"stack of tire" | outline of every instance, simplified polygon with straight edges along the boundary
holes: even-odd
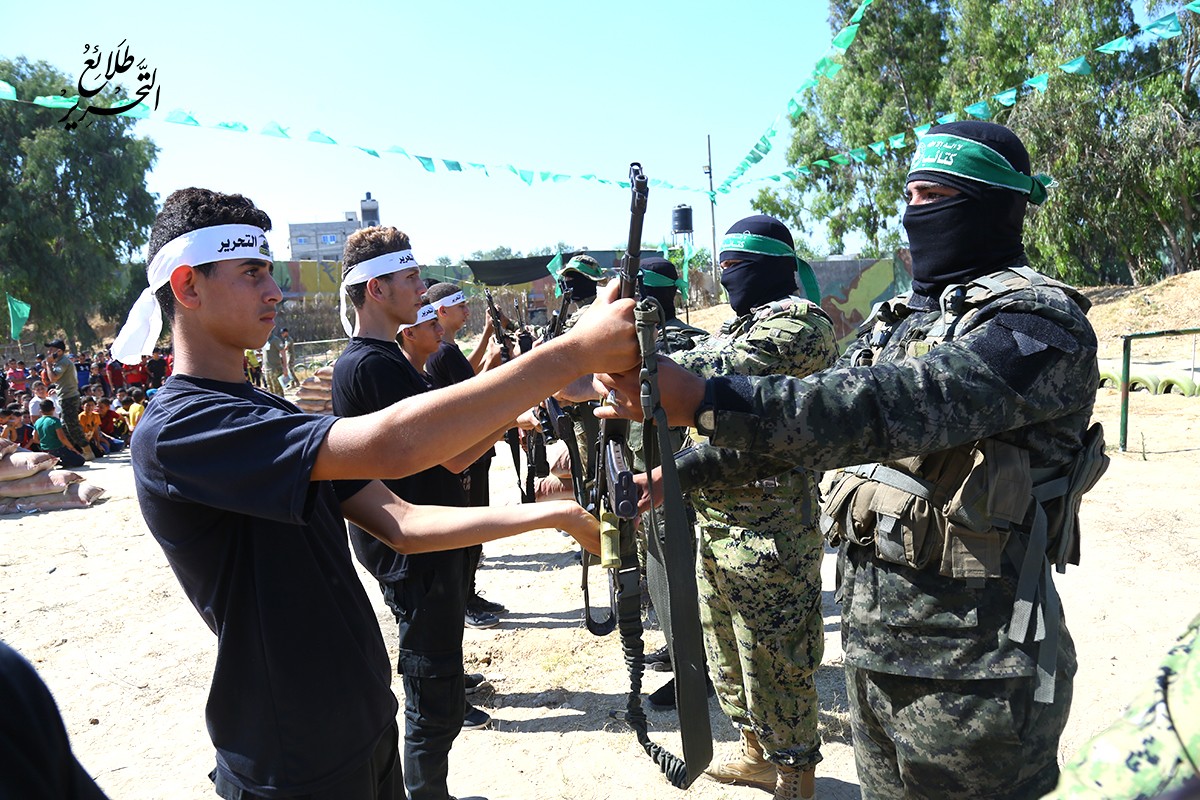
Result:
[[[18,447],[12,442],[0,440],[0,515],[46,511],[68,508],[83,508],[91,505],[104,494],[105,490],[88,482],[77,473],[56,468],[60,460],[48,453],[28,451]]]
[[[333,415],[332,400],[332,387],[333,365],[320,367],[313,375],[303,380],[300,384],[296,400],[296,404],[303,412]]]
[[[1182,372],[1173,372],[1162,375],[1131,371],[1129,382],[1130,392],[1145,391],[1155,395],[1178,394],[1187,397],[1200,396],[1200,388],[1189,374]],[[1100,376],[1100,386],[1115,389],[1120,388],[1120,373],[1102,369]]]

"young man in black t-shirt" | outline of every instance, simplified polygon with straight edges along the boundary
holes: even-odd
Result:
[[[469,319],[469,310],[464,293],[451,283],[436,283],[428,289],[427,297],[435,308],[444,333],[440,347],[426,362],[425,371],[431,383],[439,388],[462,382],[475,376],[483,362],[482,354],[492,334],[491,316],[486,320],[483,333],[472,351],[472,360],[466,357],[455,342],[455,337]],[[466,626],[475,628],[490,627],[500,622],[497,615],[508,611],[504,605],[484,599],[476,589],[476,575],[483,548],[479,546],[472,549],[475,557],[471,560],[465,620]],[[490,502],[489,471],[494,449],[485,452],[467,471],[469,502],[471,506],[487,506]]]
[[[404,677],[406,723],[404,749],[405,777],[410,800],[447,800],[447,783],[449,751],[464,722],[465,707],[462,635],[468,580],[466,549],[403,558],[403,565],[374,539],[351,526],[351,534],[360,562],[380,580],[385,599],[398,619],[400,640],[397,669]],[[407,235],[391,227],[372,227],[357,231],[348,238],[343,258],[343,286],[356,314],[352,338],[333,369],[333,411],[342,416],[359,416],[432,389],[421,372],[428,354],[436,349],[439,328],[433,308],[420,302],[424,290]],[[424,494],[435,493],[440,504],[467,506],[467,498],[459,475],[500,437],[503,429],[494,431],[460,454],[450,450],[442,464],[400,481],[387,481],[387,486],[399,497],[413,502]]]
[[[510,371],[496,371],[472,387],[449,390],[435,401],[419,397],[355,419],[303,414],[294,405],[245,383],[241,354],[266,342],[281,297],[264,237],[271,220],[244,197],[189,188],[170,195],[152,227],[147,288],[113,346],[114,356],[129,364],[154,346],[162,313],[170,320],[177,354],[174,372],[145,413],[132,447],[136,486],[143,515],[187,595],[218,639],[218,655],[205,716],[218,758],[212,778],[221,797],[400,798],[404,797],[386,647],[346,546],[344,517],[403,553],[458,548],[544,526],[566,527],[592,550],[598,548],[598,530],[587,513],[566,503],[543,515],[537,506],[489,510],[415,506],[398,498],[372,477],[408,475],[430,467],[449,453],[463,450],[581,369],[631,368],[636,361],[628,304],[616,303],[595,316],[589,330],[526,364],[518,383]]]

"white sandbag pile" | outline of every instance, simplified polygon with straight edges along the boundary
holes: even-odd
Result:
[[[0,515],[71,508],[88,507],[103,495],[105,490],[93,484],[87,483],[82,476],[70,471],[55,469],[60,460],[48,453],[27,451],[16,447],[12,442],[5,442],[12,447],[0,446]]]
[[[315,374],[302,381],[299,387],[296,404],[303,412],[314,413],[333,414],[332,399],[332,388],[333,366],[325,366],[317,370]]]

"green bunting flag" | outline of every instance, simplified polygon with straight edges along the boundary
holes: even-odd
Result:
[[[17,97],[15,87],[8,83],[0,79],[0,99],[16,101]]]
[[[1011,107],[1015,104],[1017,96],[1017,88],[1011,88],[992,96],[992,98],[1002,105],[1007,107]]]
[[[1092,73],[1092,69],[1085,57],[1082,56],[1073,60],[1063,64],[1059,67],[1062,71],[1069,74],[1082,75],[1087,75]]]
[[[1181,35],[1182,32],[1177,13],[1172,12],[1161,17],[1153,22],[1145,28],[1146,31],[1152,33],[1162,39],[1168,39]]]
[[[978,119],[985,120],[991,119],[992,115],[989,107],[986,101],[981,101],[968,106],[963,109],[967,114]]]
[[[554,256],[547,264],[547,271],[553,280],[556,298],[562,295],[562,291],[559,282],[559,275],[563,267],[563,263],[561,253]]]
[[[868,148],[878,156],[883,157],[886,150],[886,144],[881,141],[869,144]]]
[[[856,38],[859,27],[857,23],[848,26],[841,31],[832,41],[832,47],[844,54]]]
[[[10,320],[10,325],[11,339],[19,342],[20,334],[28,319],[30,314],[31,306],[28,304],[15,298],[10,294],[6,294]]]
[[[1196,13],[1200,13],[1200,0],[1193,0],[1193,2],[1189,2],[1185,7],[1190,11]]]
[[[940,116],[936,120],[936,124],[946,124],[957,121],[959,118],[956,112],[949,112]]]
[[[290,138],[286,129],[281,126],[278,122],[270,121],[264,127],[260,134],[280,138]],[[167,121],[172,121],[169,117]]]
[[[830,160],[840,165],[847,165],[850,163],[850,159],[846,156],[841,154],[830,156]]]
[[[1096,48],[1094,51],[1107,54],[1113,54],[1123,52],[1128,52],[1132,47],[1130,39],[1126,36],[1121,36]]]
[[[906,146],[906,137],[905,133],[899,133],[892,136],[888,137],[887,142],[889,148],[894,150],[896,149],[900,149]]]
[[[436,167],[433,158],[417,155],[416,155],[414,157],[426,171],[431,173],[436,171]]]
[[[873,0],[864,0],[858,7],[854,14],[849,21],[852,24],[860,22],[864,15],[868,7],[872,4]]]
[[[306,138],[309,142],[335,145],[338,143],[329,136],[318,130],[315,130],[310,132]]]
[[[376,158],[380,158],[380,154],[376,150],[358,145],[354,145],[355,148],[363,152]]]
[[[75,106],[79,99],[78,96],[67,97],[57,96],[38,96],[32,102],[37,105],[44,107],[60,109],[71,108]]]
[[[459,172],[463,171],[460,161],[443,159],[442,161],[448,171],[452,171]]]
[[[929,131],[932,126],[931,122],[917,127],[913,129],[913,133],[918,139],[924,136]]]
[[[228,130],[236,132],[247,132],[248,128],[244,123],[238,122],[219,122],[214,127],[219,129]]]
[[[1025,81],[1023,85],[1036,89],[1038,92],[1043,93],[1046,91],[1049,77],[1048,73],[1042,73]]]
[[[175,109],[168,113],[166,118],[166,122],[199,127],[200,124],[191,114],[180,109]]]
[[[856,148],[849,151],[849,155],[855,160],[861,163],[866,162],[868,156],[866,148]]]

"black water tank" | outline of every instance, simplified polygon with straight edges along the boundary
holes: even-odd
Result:
[[[692,213],[692,207],[685,205],[678,205],[672,211],[672,232],[676,234],[693,232]]]

